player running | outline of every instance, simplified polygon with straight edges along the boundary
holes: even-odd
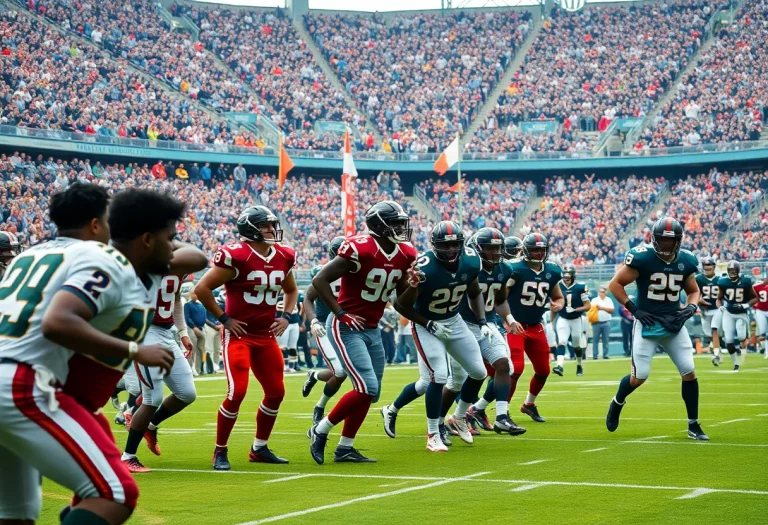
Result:
[[[387,303],[395,291],[402,292],[415,277],[411,268],[417,257],[416,249],[409,243],[412,234],[407,213],[395,201],[381,201],[370,208],[364,215],[369,234],[352,237],[343,242],[336,257],[323,267],[313,279],[312,286],[330,311],[326,324],[326,331],[331,334],[330,342],[352,383],[353,389],[344,395],[328,415],[310,429],[310,453],[318,464],[324,464],[324,453],[329,433],[334,426],[344,421],[340,442],[334,453],[334,462],[375,462],[361,454],[353,447],[355,436],[365,419],[371,404],[379,398],[385,363],[385,354],[378,325]],[[341,283],[338,299],[334,295],[332,284],[340,279]]]
[[[20,252],[20,246],[17,237],[12,233],[4,231],[0,231],[0,279],[2,278],[9,264]]]
[[[223,324],[223,359],[228,384],[227,395],[217,413],[217,437],[212,462],[215,470],[230,470],[227,444],[248,388],[250,370],[262,386],[264,394],[256,416],[256,431],[254,441],[249,453],[249,461],[284,464],[289,461],[275,455],[267,446],[285,392],[283,355],[276,340],[287,328],[298,297],[298,292],[292,271],[296,258],[294,250],[286,244],[281,243],[283,232],[276,216],[265,206],[247,207],[238,218],[237,229],[242,241],[220,247],[214,257],[213,266],[201,279],[194,290],[204,307]],[[225,312],[217,303],[212,291],[224,285],[226,292]],[[278,296],[282,290],[284,297],[284,310],[277,315]]]
[[[319,296],[311,284],[305,291],[304,302],[304,314],[306,318],[311,319],[310,329],[316,340],[318,348],[328,369],[319,371],[310,371],[302,388],[302,397],[308,397],[315,384],[319,381],[325,382],[322,395],[313,409],[313,424],[319,423],[324,416],[324,411],[328,401],[336,394],[347,376],[334,349],[329,341],[326,329],[326,323],[331,311]],[[329,261],[334,259],[345,238],[338,235],[329,242],[328,253]],[[333,295],[338,299],[340,287],[340,280],[331,283]],[[310,274],[313,279],[323,267],[317,266],[311,270]]]
[[[586,346],[585,329],[583,325],[583,313],[588,311],[591,306],[588,289],[585,283],[576,281],[576,271],[574,265],[566,265],[563,271],[562,281],[558,284],[565,300],[565,308],[559,311],[555,322],[558,342],[556,354],[557,364],[551,371],[562,376],[565,357],[566,346],[570,340],[577,361],[576,376],[583,376],[582,358]]]
[[[741,363],[740,358],[742,351],[746,352],[749,323],[748,313],[750,306],[758,301],[750,276],[741,275],[741,267],[738,261],[732,260],[727,263],[727,275],[718,279],[718,287],[717,306],[722,314],[722,327],[727,350],[731,357],[735,371],[739,371]],[[742,347],[737,346],[737,341]]]
[[[473,443],[473,437],[469,430],[465,415],[471,404],[465,400],[475,400],[486,376],[486,372],[477,339],[460,315],[458,309],[466,293],[470,307],[475,315],[480,337],[487,338],[492,334],[485,318],[485,306],[477,277],[481,269],[481,259],[474,249],[464,246],[464,235],[460,226],[452,221],[440,221],[431,232],[431,250],[420,256],[417,262],[418,278],[397,299],[394,306],[400,314],[412,321],[411,327],[419,358],[419,380],[406,386],[396,400],[390,405],[381,408],[385,431],[389,437],[395,438],[395,417],[399,410],[420,396],[425,395],[427,423],[427,451],[444,453],[448,448],[440,433],[439,425],[459,391],[461,396],[457,412],[460,416],[453,419],[459,438],[468,443]],[[443,386],[454,394],[443,399]]]
[[[619,269],[609,284],[609,289],[619,303],[624,305],[636,319],[633,330],[632,365],[631,374],[621,379],[616,395],[611,401],[606,419],[607,429],[612,433],[618,428],[620,415],[626,401],[626,397],[646,381],[650,373],[651,362],[658,346],[663,347],[677,368],[682,378],[682,397],[685,404],[688,418],[688,437],[698,440],[710,440],[698,423],[698,409],[699,387],[694,367],[692,342],[684,325],[696,312],[700,297],[695,275],[698,266],[696,258],[690,251],[680,249],[683,238],[683,227],[676,219],[666,217],[657,221],[652,228],[652,250],[640,245],[627,252],[624,266]],[[635,281],[637,285],[637,305],[629,299],[625,289]],[[685,291],[687,304],[681,309],[681,291]]]
[[[711,342],[713,349],[712,365],[718,366],[721,360],[720,340],[718,330],[721,326],[722,313],[717,306],[716,302],[719,294],[719,289],[718,284],[719,278],[716,274],[716,263],[712,257],[706,256],[701,261],[702,272],[696,275],[696,282],[700,290],[701,296],[699,307],[702,329],[706,338]]]
[[[753,289],[757,298],[754,314],[756,320],[758,341],[763,348],[764,355],[764,359],[768,359],[768,343],[767,339],[768,333],[768,265],[763,270],[764,279],[762,282],[754,285]]]
[[[513,373],[511,377],[510,399],[514,394],[518,380],[525,367],[524,354],[528,356],[534,369],[534,374],[530,381],[529,392],[520,410],[537,422],[545,422],[535,405],[536,398],[543,388],[550,373],[549,348],[541,317],[548,309],[557,313],[563,308],[564,302],[561,290],[558,284],[563,276],[559,265],[546,261],[549,255],[549,241],[545,235],[537,233],[530,233],[522,240],[522,258],[511,261],[511,272],[508,288],[507,302],[511,313],[504,315],[508,331],[507,338],[511,355]],[[501,306],[497,300],[497,309]]]

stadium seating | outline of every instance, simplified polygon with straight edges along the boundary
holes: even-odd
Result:
[[[768,210],[764,210],[754,217],[753,220],[744,225],[742,229],[736,229],[730,233],[723,244],[723,255],[741,260],[750,259],[768,259],[768,235],[765,234],[768,229]]]

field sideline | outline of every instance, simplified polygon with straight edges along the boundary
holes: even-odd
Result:
[[[382,399],[372,409],[355,445],[379,464],[334,464],[331,459],[339,434],[334,428],[323,467],[315,464],[309,454],[306,433],[322,384],[305,400],[300,394],[304,373],[286,377],[287,394],[269,447],[292,462],[286,466],[249,464],[246,457],[253,438],[255,412],[262,393],[254,379],[229,444],[232,473],[214,473],[210,463],[215,437],[216,412],[226,390],[224,376],[202,377],[196,383],[199,397],[194,406],[160,426],[161,457],[154,457],[142,443],[138,457],[155,472],[137,476],[141,492],[139,507],[130,523],[145,524],[254,525],[264,523],[420,523],[491,523],[523,520],[528,523],[755,523],[764,521],[768,506],[768,360],[750,353],[740,373],[731,372],[727,355],[720,368],[714,368],[707,357],[696,359],[701,391],[700,423],[712,442],[694,442],[686,437],[685,411],[675,368],[666,356],[656,357],[649,382],[629,397],[619,429],[613,435],[604,428],[605,413],[619,379],[630,370],[627,358],[585,362],[585,376],[576,378],[574,362],[566,362],[566,377],[552,376],[537,403],[547,422],[539,425],[517,411],[532,372],[528,365],[510,409],[512,418],[529,430],[523,437],[483,434],[470,446],[456,439],[448,454],[427,454],[423,402],[419,400],[399,413],[396,441],[384,435],[377,407],[390,403],[404,385],[418,377],[416,367],[388,366],[384,379]],[[42,524],[58,523],[58,511],[69,502],[69,492],[45,480]],[[124,429],[113,427],[121,449],[126,436]],[[115,410],[110,406],[104,410],[111,420]]]

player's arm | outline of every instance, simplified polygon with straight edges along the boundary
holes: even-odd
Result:
[[[326,335],[326,329],[322,322],[321,322],[316,318],[316,314],[313,301],[319,297],[312,284],[304,292],[303,312],[304,318],[310,320],[310,330],[315,336],[322,337]]]
[[[178,241],[173,241],[174,248],[173,257],[170,263],[170,273],[178,275],[184,275],[194,273],[204,269],[208,266],[208,259],[203,251],[189,244]]]
[[[355,263],[350,260],[337,256],[331,261],[323,266],[316,276],[313,278],[312,283],[314,290],[334,315],[342,310],[337,301],[332,289],[331,284],[346,274],[356,271],[358,267]]]
[[[289,325],[289,318],[296,306],[299,294],[298,289],[293,272],[289,272],[282,283],[283,297],[283,312],[272,324],[270,329],[275,336],[279,336],[286,330]]]
[[[485,310],[485,302],[477,278],[476,278],[471,282],[469,284],[467,290],[468,300],[468,304],[478,322],[481,326],[487,324]]]
[[[724,308],[724,288],[720,286],[719,285],[718,297],[717,295],[716,304],[718,308],[718,309],[723,310]]]
[[[754,289],[753,286],[745,287],[745,299],[747,302],[745,307],[745,311],[750,307],[754,305],[758,302],[758,298],[757,294]]]
[[[238,337],[247,333],[245,327],[247,323],[242,322],[227,316],[217,303],[212,291],[222,286],[227,282],[234,279],[237,275],[237,271],[232,268],[223,268],[218,266],[214,266],[205,273],[194,289],[195,294],[206,309],[223,324],[225,328],[229,330]]]
[[[558,283],[551,288],[549,296],[550,298],[550,308],[551,312],[555,313],[563,309],[565,301],[562,291]]]
[[[510,333],[515,334],[522,333],[523,329],[519,322],[517,322],[511,313],[511,310],[508,301],[508,297],[509,291],[515,282],[511,277],[507,282],[506,286],[495,292],[494,297],[495,308],[497,313],[504,321],[507,329]]]
[[[583,305],[580,307],[573,309],[573,312],[583,313],[589,311],[591,307],[591,303],[588,290],[585,285],[584,291],[581,296],[581,298]]]
[[[650,313],[640,309],[630,300],[626,292],[625,287],[636,281],[639,276],[639,271],[625,264],[616,273],[609,283],[608,288],[611,293],[619,303],[626,307],[629,312],[640,322],[645,326],[651,326],[656,322],[656,318]]]
[[[181,296],[181,292],[176,292],[173,313],[173,319],[174,325],[178,331],[180,340],[185,350],[185,358],[192,354],[193,348],[191,341],[188,335],[188,333]]]
[[[419,295],[418,285],[416,286],[407,286],[405,290],[397,296],[394,306],[397,312],[408,319],[426,328],[430,321],[425,317],[416,311],[413,307]]]
[[[701,293],[697,283],[693,274],[691,274],[684,283],[684,290],[686,294],[686,307],[693,305],[695,311],[699,304],[701,300]]]

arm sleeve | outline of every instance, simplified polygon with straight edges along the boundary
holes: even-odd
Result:
[[[177,295],[174,305],[173,314],[174,324],[178,331],[181,337],[187,334],[187,326],[185,317],[184,312],[184,306],[182,303],[181,298]]]
[[[67,256],[75,259],[69,269],[67,278],[61,288],[77,296],[88,305],[94,316],[100,312],[114,307],[119,304],[122,296],[122,278],[130,267],[126,260],[124,265],[114,256],[108,253],[106,248],[102,248],[99,243],[88,243],[84,246],[78,243],[75,250],[68,252]]]

